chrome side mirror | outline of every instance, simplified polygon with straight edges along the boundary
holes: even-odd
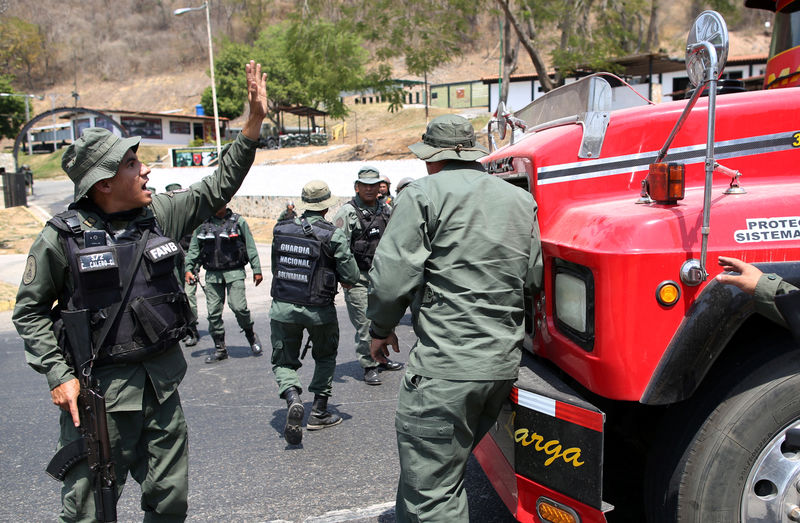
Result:
[[[686,69],[691,83],[696,87],[708,80],[709,69],[714,65],[710,56],[709,43],[716,55],[717,79],[721,74],[727,59],[729,44],[729,37],[726,23],[720,14],[714,11],[708,10],[700,14],[692,25],[687,39],[686,56]]]

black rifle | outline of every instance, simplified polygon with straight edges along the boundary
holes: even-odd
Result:
[[[190,285],[194,285],[199,284],[201,288],[205,291],[205,288],[199,277],[199,273],[202,266],[198,263],[193,269],[191,272],[193,276],[193,278],[191,282],[190,281]]]
[[[107,424],[105,400],[91,373],[93,357],[89,310],[84,309],[75,311],[61,311],[61,318],[66,335],[68,358],[80,381],[80,392],[77,400],[80,420],[79,430],[82,437],[59,450],[47,466],[46,472],[58,481],[63,481],[67,472],[86,457],[93,487],[97,521],[112,522],[117,521],[116,512],[117,488]]]

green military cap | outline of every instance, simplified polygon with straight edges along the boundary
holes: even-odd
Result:
[[[472,124],[466,119],[457,115],[443,115],[432,120],[428,125],[421,141],[408,147],[418,157],[427,162],[433,162],[445,160],[475,161],[488,154],[488,150],[477,142]]]
[[[309,182],[302,188],[301,197],[303,203],[303,207],[307,210],[318,211],[326,210],[336,203],[336,199],[332,195],[328,186],[324,181],[318,180],[314,180]]]
[[[137,150],[141,137],[120,138],[104,128],[93,127],[85,129],[81,137],[68,146],[62,157],[62,168],[68,175],[75,185],[74,201],[78,201],[87,194],[90,188],[99,181],[110,178],[116,175],[120,163],[129,149]]]
[[[357,182],[371,185],[379,183],[383,181],[377,168],[370,166],[364,166],[358,171]]]
[[[181,184],[177,183],[171,183],[167,185],[166,184],[165,190],[168,191],[180,190],[182,188]]]

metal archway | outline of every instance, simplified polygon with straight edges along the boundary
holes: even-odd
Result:
[[[68,112],[85,113],[91,114],[97,117],[107,120],[115,127],[120,130],[123,137],[128,137],[130,132],[122,125],[114,120],[109,116],[99,111],[81,107],[60,107],[43,112],[32,119],[25,124],[16,138],[13,151],[15,171],[19,171],[17,158],[19,149],[26,134],[35,123],[45,118],[56,114]]]

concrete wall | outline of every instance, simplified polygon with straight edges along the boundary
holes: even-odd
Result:
[[[289,200],[293,200],[297,208],[301,206],[301,189],[308,181],[320,179],[326,182],[331,189],[332,194],[338,198],[339,204],[328,211],[331,218],[335,210],[355,195],[354,186],[358,170],[366,164],[377,168],[382,175],[388,176],[392,183],[391,194],[395,194],[395,186],[399,180],[405,177],[419,178],[427,175],[424,162],[417,160],[392,160],[388,161],[354,162],[341,162],[310,164],[262,165],[252,167],[231,205],[233,209],[245,215],[276,218]],[[148,185],[156,189],[158,193],[163,192],[168,184],[177,183],[187,187],[213,172],[214,168],[208,167],[186,167],[182,168],[153,168]]]

